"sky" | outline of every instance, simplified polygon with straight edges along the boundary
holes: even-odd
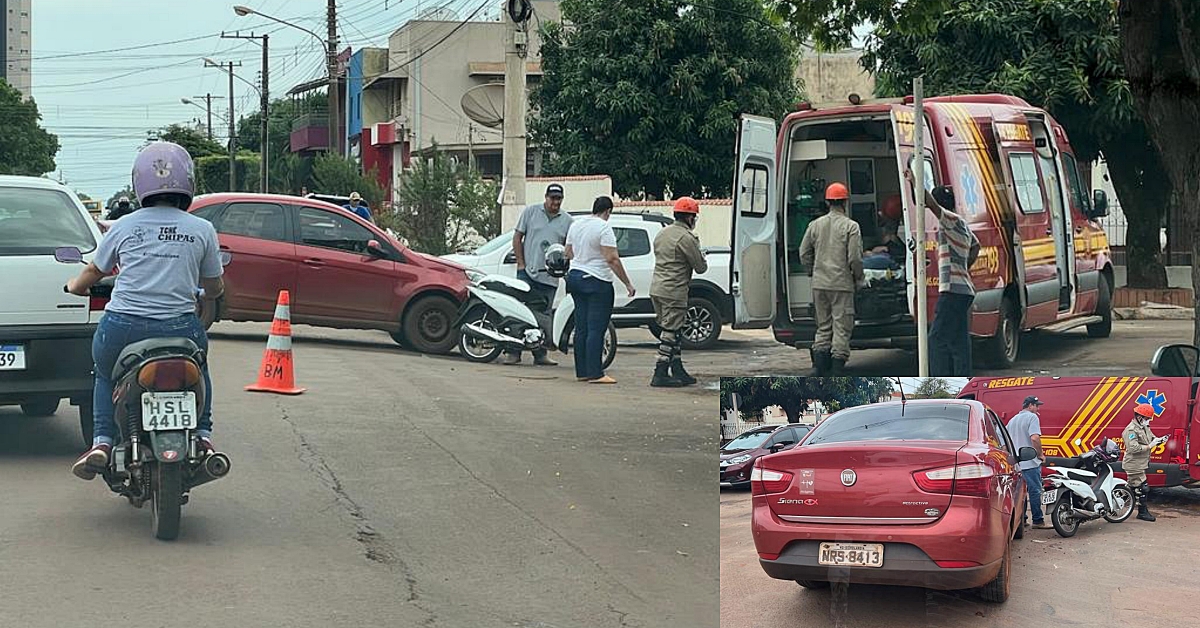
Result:
[[[945,379],[950,386],[950,390],[956,394],[960,390],[970,381],[970,378],[962,377],[946,377]],[[905,394],[912,393],[921,382],[923,378],[915,377],[901,377],[900,380],[903,385]]]
[[[180,102],[209,93],[228,96],[228,76],[216,68],[205,68],[203,58],[243,64],[234,73],[257,84],[262,52],[255,40],[221,39],[221,31],[270,34],[270,90],[273,98],[283,97],[292,86],[325,75],[323,46],[312,35],[253,16],[238,17],[231,7],[240,3],[269,15],[291,21],[320,34],[325,33],[325,0],[200,0],[193,2],[134,0],[34,0],[32,11],[32,88],[45,128],[59,136],[61,148],[56,158],[58,169],[51,176],[92,197],[106,200],[128,183],[130,167],[138,149],[145,143],[147,131],[174,123],[192,124],[207,117],[204,108]],[[479,0],[338,0],[340,49],[370,45],[386,47],[388,35],[417,13],[443,4],[462,17],[479,5]],[[235,118],[259,110],[258,92],[244,81],[234,81]],[[221,143],[227,142],[228,99],[213,100],[215,136]]]

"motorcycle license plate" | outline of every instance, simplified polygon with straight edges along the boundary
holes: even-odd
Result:
[[[870,567],[882,567],[884,548],[883,544],[826,543],[820,543],[819,556],[819,564],[824,565]]]
[[[198,421],[197,411],[196,396],[194,392],[147,392],[142,394],[142,421],[143,429],[147,431],[194,429]]]
[[[1044,505],[1049,505],[1053,504],[1057,501],[1058,495],[1057,488],[1052,490],[1048,490],[1043,492],[1041,498],[1041,503]]]

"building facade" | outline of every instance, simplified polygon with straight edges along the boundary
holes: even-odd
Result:
[[[3,54],[3,61],[0,65],[3,69],[3,78],[27,99],[31,97],[31,0],[4,0],[4,9],[0,16],[0,54]]]
[[[865,99],[874,97],[875,82],[873,76],[866,72],[859,62],[863,51],[859,49],[850,49],[829,53],[823,53],[806,49],[797,67],[796,77],[801,81],[801,88],[805,101],[813,103],[847,102],[848,94],[855,93]]]

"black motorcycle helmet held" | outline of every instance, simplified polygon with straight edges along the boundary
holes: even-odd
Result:
[[[552,277],[559,278],[565,277],[569,270],[570,262],[566,255],[564,246],[558,244],[553,244],[546,251],[545,257],[546,273]]]

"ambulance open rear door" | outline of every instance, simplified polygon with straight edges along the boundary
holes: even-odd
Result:
[[[732,327],[737,328],[764,328],[770,325],[775,316],[778,299],[777,291],[780,181],[776,154],[777,128],[775,120],[744,114],[740,118],[737,140],[737,166],[733,188],[733,198],[731,279],[730,283],[735,315]]]

